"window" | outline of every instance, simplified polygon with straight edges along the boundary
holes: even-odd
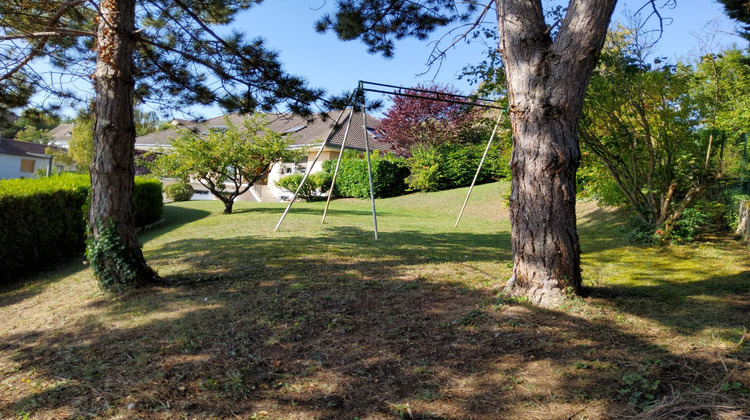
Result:
[[[33,173],[35,169],[35,165],[36,161],[31,159],[22,159],[21,162],[20,171],[22,172]]]

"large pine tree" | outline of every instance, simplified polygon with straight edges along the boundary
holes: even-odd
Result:
[[[95,153],[90,169],[92,185],[90,216],[93,250],[97,256],[94,271],[102,284],[117,289],[151,283],[159,280],[157,274],[147,266],[137,240],[132,212],[135,130],[133,107],[135,97],[175,108],[198,104],[218,103],[230,111],[270,110],[281,104],[300,114],[310,114],[310,105],[323,96],[322,90],[310,89],[304,81],[284,73],[275,53],[267,49],[261,40],[250,40],[236,31],[222,37],[214,30],[214,26],[230,23],[236,14],[259,2],[243,0],[106,0],[94,1],[72,0],[3,0],[0,4],[0,108],[17,106],[28,100],[35,88],[49,90],[62,97],[73,97],[75,92],[64,88],[52,75],[64,73],[66,78],[93,79],[95,94]],[[55,71],[48,77],[37,71],[36,63],[45,59]],[[113,242],[123,246],[110,246]]]
[[[580,249],[576,226],[575,206],[576,200],[575,176],[580,157],[577,130],[585,90],[602,48],[616,0],[571,0],[562,20],[550,24],[546,22],[541,0],[488,0],[482,5],[471,1],[465,10],[457,10],[457,3],[451,0],[343,0],[336,14],[326,16],[317,23],[320,31],[333,30],[344,40],[361,39],[372,51],[392,56],[396,40],[408,36],[423,38],[438,27],[456,24],[479,24],[495,8],[500,52],[504,66],[513,134],[511,213],[514,272],[505,289],[509,292],[529,297],[533,303],[548,306],[557,304],[570,292],[577,293],[581,288]]]

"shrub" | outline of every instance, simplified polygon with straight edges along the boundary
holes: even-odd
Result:
[[[725,209],[723,204],[712,201],[697,201],[693,206],[686,209],[675,223],[671,236],[672,239],[678,242],[690,242],[694,240],[702,233],[719,231],[725,229],[727,224],[724,218]]]
[[[185,201],[189,201],[194,193],[194,188],[190,184],[184,183],[177,183],[175,184],[171,184],[164,187],[164,192],[166,196],[174,201],[178,202]]]
[[[35,179],[17,179],[0,181],[0,273],[2,282],[8,281],[14,275],[38,267],[50,265],[63,258],[81,255],[85,248],[86,228],[90,183],[88,175],[63,174],[58,176]],[[142,225],[154,222],[161,217],[162,204],[161,185],[159,180],[136,178],[134,196],[134,215],[136,222]]]
[[[438,146],[431,146],[415,145],[411,150],[412,157],[407,161],[412,174],[408,182],[410,190],[425,191],[434,191],[469,186],[475,175],[485,149],[487,145],[456,143],[445,143]],[[481,172],[477,180],[478,184],[489,182],[510,176],[503,145],[499,142],[494,142],[489,151]]]
[[[323,171],[310,174],[298,194],[298,198],[304,199],[306,201],[315,201],[321,199],[321,195],[330,189],[333,174]],[[286,176],[280,179],[276,182],[276,186],[292,192],[296,191],[304,176],[303,174],[298,173]]]
[[[86,229],[84,207],[88,201],[89,187],[88,176],[72,175],[63,175],[47,178],[0,181],[0,273],[3,282],[7,282],[16,274],[26,271],[30,267],[42,267],[53,263],[63,258],[80,255],[84,248]]]
[[[161,217],[163,207],[162,184],[157,178],[135,177],[135,185],[133,199],[133,214],[136,226],[144,226],[158,221]]]
[[[412,157],[408,161],[408,165],[410,169],[410,175],[407,181],[410,190],[427,192],[440,190],[440,161],[441,157],[437,147],[429,145],[416,145],[411,148]]]
[[[391,155],[379,156],[378,152],[374,151],[371,156],[373,184],[373,193],[376,198],[383,198],[396,196],[404,194],[406,190],[406,178],[409,174],[409,170],[404,159]],[[370,198],[369,184],[366,158],[361,158],[356,152],[347,151],[342,159],[341,164],[336,182],[334,194],[341,197]],[[323,166],[326,173],[333,174],[335,168],[336,160],[326,161]]]

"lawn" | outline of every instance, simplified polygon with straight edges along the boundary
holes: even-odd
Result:
[[[553,310],[535,308],[519,299],[506,299],[497,292],[511,272],[510,227],[504,202],[506,182],[478,186],[458,228],[452,227],[467,189],[377,200],[380,240],[374,241],[369,201],[334,200],[325,225],[320,223],[323,203],[296,203],[278,233],[272,232],[285,205],[237,202],[233,215],[223,215],[220,201],[166,204],[162,225],[142,235],[145,256],[168,284],[115,296],[100,292],[82,259],[24,279],[0,292],[0,418],[98,418],[389,419],[401,418],[462,419],[588,419],[633,416],[637,418],[739,418],[750,411],[750,349],[746,328],[750,319],[750,249],[731,238],[712,238],[693,244],[643,248],[626,242],[622,212],[586,202],[579,203],[579,230],[583,252],[585,296]]]

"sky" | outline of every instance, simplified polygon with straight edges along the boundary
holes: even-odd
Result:
[[[332,31],[321,35],[314,30],[314,22],[326,12],[334,9],[336,3],[332,0],[294,1],[289,0],[269,0],[242,13],[233,26],[253,37],[259,36],[265,39],[268,46],[277,51],[286,71],[304,77],[312,86],[325,88],[329,93],[339,93],[356,88],[359,80],[409,87],[432,82],[451,85],[468,94],[475,88],[466,80],[460,80],[461,71],[466,65],[480,62],[485,56],[486,47],[478,42],[461,42],[449,52],[441,66],[428,67],[426,63],[437,38],[427,42],[408,39],[397,41],[394,59],[366,53],[366,46],[359,41],[340,41]],[[717,38],[725,47],[735,43],[744,47],[747,42],[735,35],[735,23],[726,17],[720,4],[712,0],[677,0],[675,7],[659,9],[662,16],[666,18],[663,34],[653,53],[673,59],[688,58],[699,43],[695,36],[717,25],[722,32]],[[626,21],[624,12],[638,10],[647,0],[620,1],[612,21]],[[203,109],[204,116],[211,117],[221,114],[221,109]],[[656,18],[649,22],[651,28],[656,28]],[[436,37],[444,35],[445,31],[437,31]],[[657,4],[662,4],[668,0],[657,0]]]
[[[446,35],[446,30],[438,30],[431,41],[419,41],[412,39],[397,41],[394,59],[386,59],[381,56],[368,54],[366,46],[359,41],[340,41],[334,33],[318,34],[314,29],[314,22],[326,12],[335,10],[335,0],[267,0],[239,15],[231,28],[244,32],[251,38],[262,37],[271,49],[277,51],[286,71],[304,77],[312,87],[321,87],[333,94],[356,88],[359,80],[409,87],[432,82],[451,85],[467,94],[475,88],[466,80],[460,80],[461,71],[468,64],[475,64],[484,59],[487,47],[479,42],[461,42],[447,52],[447,57],[441,65],[429,67],[426,64],[437,37]],[[712,21],[716,20],[720,33],[717,38],[722,45],[728,46],[734,43],[746,48],[747,42],[734,34],[736,25],[724,15],[722,5],[712,0],[677,0],[675,8],[664,8],[659,11],[666,19],[663,33],[654,53],[674,60],[689,57],[699,43],[695,35],[710,31]],[[648,0],[620,0],[612,21],[625,21],[625,10],[636,10]],[[190,109],[191,114],[211,118],[222,114],[222,110],[216,107]],[[658,21],[652,18],[649,23],[653,29]],[[543,0],[546,5],[560,0]],[[184,117],[179,111],[172,116]],[[657,0],[658,5],[670,0]],[[380,98],[368,96],[368,100]]]

